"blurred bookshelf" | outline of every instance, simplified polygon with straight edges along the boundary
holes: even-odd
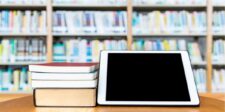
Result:
[[[120,0],[119,2],[115,0],[84,0],[80,1],[76,0],[19,0],[14,3],[13,0],[2,0],[0,3],[1,16],[13,14],[13,10],[22,14],[17,17],[23,18],[17,28],[20,26],[23,30],[19,31],[12,31],[10,24],[13,23],[3,24],[0,28],[0,35],[1,41],[0,48],[0,58],[4,57],[0,61],[0,69],[6,72],[7,68],[18,70],[20,75],[20,67],[23,68],[30,64],[38,64],[46,62],[98,62],[98,52],[103,49],[112,50],[181,50],[181,49],[189,51],[192,59],[193,57],[192,63],[197,83],[201,93],[210,93],[225,92],[225,88],[216,88],[215,86],[225,84],[225,59],[219,57],[225,57],[225,48],[220,48],[225,45],[225,22],[218,18],[224,17],[225,3],[222,4],[220,0],[203,0],[200,3],[199,0],[191,0],[192,3],[185,0],[172,0],[169,2],[157,0]],[[41,38],[45,42],[41,42],[37,45],[32,42],[29,47],[22,48],[22,50],[33,48],[33,46],[46,46],[41,49],[36,50],[39,54],[37,55],[45,56],[45,59],[30,59],[29,57],[36,56],[36,52],[21,55],[29,55],[27,59],[8,61],[4,61],[5,56],[12,57],[16,57],[18,54],[7,54],[2,45],[11,46],[1,40],[6,40],[10,43],[12,39],[18,38],[29,38],[31,42],[34,38]],[[89,48],[93,49],[85,59],[74,60],[74,54],[66,50],[85,49]],[[189,17],[193,17],[195,21],[181,19],[177,22],[166,20],[172,24],[170,26],[161,20],[157,21],[157,16],[164,19],[171,17],[176,18]],[[13,90],[5,91],[0,91],[0,94],[16,94],[31,93],[17,89],[17,91]],[[30,26],[22,21],[24,21],[37,16],[43,19],[38,24],[34,24],[35,21],[39,21],[39,19],[31,19]],[[24,83],[28,84],[29,72],[23,82]],[[84,16],[85,23],[81,23],[77,22]],[[218,82],[218,76],[224,77],[222,82]],[[80,43],[87,48],[71,46],[74,45],[80,45]],[[214,20],[214,12],[217,12],[217,21]],[[174,26],[174,32],[163,30],[173,28]],[[172,46],[175,42],[177,46],[181,44],[181,48]],[[161,30],[154,29],[151,25],[158,27]],[[140,22],[141,19],[145,20],[145,24]],[[10,29],[4,29],[4,24]],[[161,48],[156,48],[155,44],[159,45]],[[200,23],[201,29],[197,28]],[[213,26],[217,27],[214,32]],[[3,80],[2,77],[0,80],[1,84]],[[194,22],[191,26],[189,22]],[[196,20],[199,24],[195,25]],[[186,29],[185,31],[181,31],[181,29]],[[15,43],[14,47],[19,45]],[[105,24],[107,20],[109,24]],[[180,21],[185,21],[184,24]],[[183,42],[179,43],[180,39]],[[18,21],[12,22],[17,23]],[[195,29],[200,31],[195,31]]]

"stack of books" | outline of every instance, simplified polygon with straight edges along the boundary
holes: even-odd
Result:
[[[32,87],[34,90],[34,102],[36,106],[95,106],[96,104],[96,100],[97,74],[98,64],[96,63],[46,63],[48,64],[29,65],[29,71],[31,72],[32,78]]]

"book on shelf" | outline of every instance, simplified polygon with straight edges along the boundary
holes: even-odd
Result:
[[[44,38],[35,38],[29,37],[27,38],[23,37],[21,38],[4,38],[0,39],[0,63],[6,63],[23,62],[31,62],[37,61],[35,62],[45,61],[46,59],[46,44],[44,40]]]
[[[206,25],[207,27],[206,20],[206,12],[202,11],[191,11],[193,12],[187,11],[174,11],[170,10],[166,11],[159,11],[155,10],[157,11],[145,12],[134,12],[133,15],[133,34],[180,34],[202,34],[206,33]]]
[[[206,0],[133,0],[133,4],[138,5],[206,5]]]
[[[41,4],[45,4],[47,0],[0,0],[0,4],[16,4],[14,5],[19,4],[27,5],[30,4],[34,5]]]
[[[53,32],[56,33],[64,33],[75,34],[73,33],[80,34],[105,34],[106,31],[108,35],[109,34],[122,34],[126,33],[127,20],[127,16],[125,11],[62,11],[58,10],[58,11],[53,12]]]
[[[96,104],[96,89],[35,89],[34,92],[34,105],[37,106],[63,106],[61,107],[70,106],[86,106],[90,107],[91,106],[95,106]]]
[[[213,31],[216,35],[216,33],[224,33],[225,31],[225,10],[220,10],[222,11],[214,11],[213,14],[213,26],[212,29],[213,27]],[[225,0],[224,3],[225,5]]]
[[[171,51],[182,50],[186,50],[188,51],[192,62],[203,62],[203,55],[200,49],[199,43],[189,39],[190,40],[180,39],[160,39],[156,37],[157,38],[147,39],[149,40],[140,39],[134,40],[133,44],[132,45],[132,49],[135,50],[142,50],[163,51]],[[201,42],[200,40],[199,42]],[[203,45],[202,47],[204,47]]]
[[[126,40],[89,40],[77,38],[78,39],[73,38],[75,39],[65,39],[59,40],[59,41],[54,43],[53,48],[53,60],[57,62],[98,62],[99,60],[99,54],[101,50],[127,50],[127,44]]]
[[[94,5],[126,5],[126,0],[53,0],[53,3],[56,4],[69,4],[84,5],[91,5],[89,4]]]
[[[213,41],[213,45],[212,58],[213,62],[220,62],[221,64],[221,62],[224,63],[225,63],[225,40],[221,39],[220,39]]]
[[[213,69],[212,82],[212,92],[225,92],[225,69]]]
[[[0,71],[0,91],[19,92],[17,91],[30,91],[31,89],[31,76],[27,69],[27,67],[20,67],[22,68],[12,67],[4,68],[4,67],[2,68],[1,66]]]
[[[0,30],[1,34],[10,34],[17,33],[15,34],[26,33],[46,33],[46,24],[47,26],[46,19],[46,11],[35,11],[27,10],[23,11],[17,10],[3,10],[1,11],[0,12],[1,22],[0,26]]]
[[[207,91],[206,86],[206,70],[203,68],[196,68],[198,69],[193,69],[194,77],[197,88],[199,92],[203,92],[202,93]]]
[[[223,0],[212,0],[213,5],[224,5],[225,7],[225,1]]]

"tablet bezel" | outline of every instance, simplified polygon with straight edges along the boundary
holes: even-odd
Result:
[[[98,88],[98,92],[97,103],[101,105],[142,105],[169,106],[198,106],[200,102],[196,86],[194,80],[193,73],[189,56],[187,51],[101,51],[100,60],[99,80]],[[108,54],[110,53],[152,53],[176,53],[181,54],[186,79],[189,93],[190,97],[191,100],[189,101],[107,101],[106,98],[106,92],[107,76]]]

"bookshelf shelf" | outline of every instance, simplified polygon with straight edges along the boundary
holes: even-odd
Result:
[[[62,33],[53,33],[53,36],[69,36],[69,37],[73,36],[71,37],[75,36],[79,36],[86,37],[90,36],[91,37],[96,37],[94,36],[99,37],[118,37],[123,36],[121,37],[126,37],[126,34],[76,34]]]
[[[195,65],[198,66],[205,66],[206,65],[206,61],[201,61],[203,62],[191,62],[191,63],[194,67]]]
[[[26,66],[24,65],[37,64],[41,64],[46,62],[15,62],[13,63],[9,62],[7,63],[0,63],[0,66],[7,66],[11,65],[15,66],[19,65],[23,65]]]
[[[0,8],[3,9],[1,8],[5,8],[9,9],[7,8],[12,9],[16,9],[14,8],[23,9],[44,9],[48,6],[44,4],[0,4]]]
[[[4,37],[11,36],[47,36],[47,33],[0,33],[0,36],[6,36]]]
[[[225,66],[225,62],[213,62],[212,65],[217,66]]]
[[[215,33],[213,34],[214,38],[216,35],[217,37],[220,36],[225,36],[225,33]]]
[[[225,8],[225,4],[217,4],[212,6],[215,8]]]

